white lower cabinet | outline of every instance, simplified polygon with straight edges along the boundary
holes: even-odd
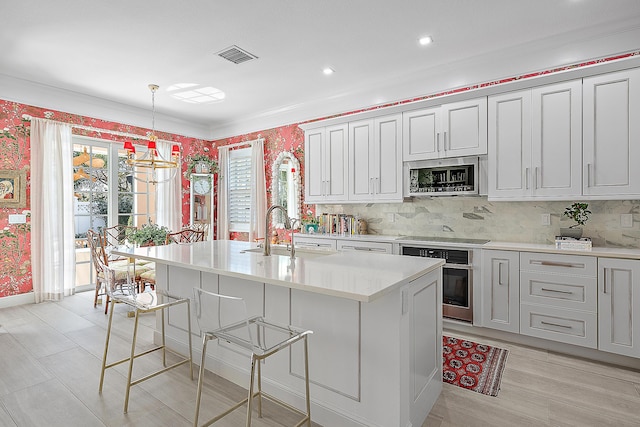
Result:
[[[556,254],[520,252],[520,334],[592,348],[597,348],[598,331],[596,257]]]
[[[383,242],[355,241],[351,240],[336,240],[336,249],[344,251],[357,251],[378,253],[382,253],[393,254],[393,243]]]
[[[517,333],[520,329],[519,323],[520,319],[519,312],[520,301],[519,296],[519,253],[511,251],[482,250],[482,301],[481,322],[484,327]]]
[[[296,248],[310,248],[330,250],[336,250],[336,240],[334,239],[318,238],[296,235],[294,242]]]
[[[598,328],[599,332],[598,349],[606,351],[632,357],[640,357],[640,260],[634,260],[604,258],[598,258],[598,279],[599,283],[598,298]]]

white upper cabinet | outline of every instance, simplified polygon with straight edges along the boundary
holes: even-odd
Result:
[[[582,101],[581,81],[572,81],[489,97],[489,126],[488,130],[489,142],[488,170],[489,198],[496,199],[551,199],[560,200],[580,196],[582,192],[582,147],[581,117]]]
[[[631,195],[640,195],[640,119],[640,68],[626,71],[601,75],[583,79],[583,141],[584,175],[583,192],[585,196],[605,196],[609,198],[627,198]]]
[[[442,105],[443,153],[442,157],[451,157],[481,155],[487,154],[487,97],[475,99]]]
[[[447,104],[437,107],[421,110],[411,111],[403,113],[403,161],[410,161],[436,159],[450,157],[482,155],[487,154],[487,99],[484,97],[476,99]]]
[[[348,199],[347,188],[348,153],[347,149],[348,137],[348,127],[346,123],[341,125],[331,126],[309,130],[305,132],[305,203],[318,203],[346,201]]]
[[[349,190],[348,197],[350,201],[402,201],[402,141],[401,114],[400,114],[349,123],[349,176],[348,180]]]
[[[440,107],[406,112],[403,115],[403,161],[410,161],[439,158],[439,149],[440,117]]]

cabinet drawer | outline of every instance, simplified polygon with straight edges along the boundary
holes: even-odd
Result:
[[[589,276],[596,277],[597,273],[597,263],[596,258],[591,256],[569,255],[550,253],[540,253],[520,252],[520,271],[535,271],[549,273],[554,273]]]
[[[393,249],[393,244],[385,242],[365,242],[359,241],[341,240],[337,240],[337,249],[347,251],[362,251],[366,252],[387,253],[391,254]]]
[[[332,250],[336,250],[336,241],[333,239],[313,238],[305,237],[299,237],[296,235],[294,242],[296,247],[307,248],[327,249]]]
[[[563,308],[597,312],[597,279],[594,277],[585,277],[522,271],[520,274],[520,296],[521,302],[538,304]]]
[[[583,311],[576,311],[543,306],[525,304],[521,304],[520,309],[520,334],[592,348],[597,348],[597,314]]]

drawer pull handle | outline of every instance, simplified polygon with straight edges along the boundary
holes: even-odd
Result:
[[[572,329],[572,326],[565,325],[554,323],[549,322],[541,321],[541,324],[544,325],[559,327],[568,329]]]
[[[585,268],[585,265],[583,264],[578,263],[574,264],[570,263],[566,263],[547,261],[543,261],[531,260],[530,264],[546,266],[566,267],[569,268]]]
[[[569,291],[558,290],[554,289],[541,288],[541,291],[552,292],[556,293],[569,294],[573,294],[573,292]]]

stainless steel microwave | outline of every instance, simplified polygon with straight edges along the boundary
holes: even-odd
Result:
[[[479,195],[479,157],[457,157],[450,158],[409,162],[405,162],[403,166],[404,179],[403,188],[405,197],[422,196]]]

